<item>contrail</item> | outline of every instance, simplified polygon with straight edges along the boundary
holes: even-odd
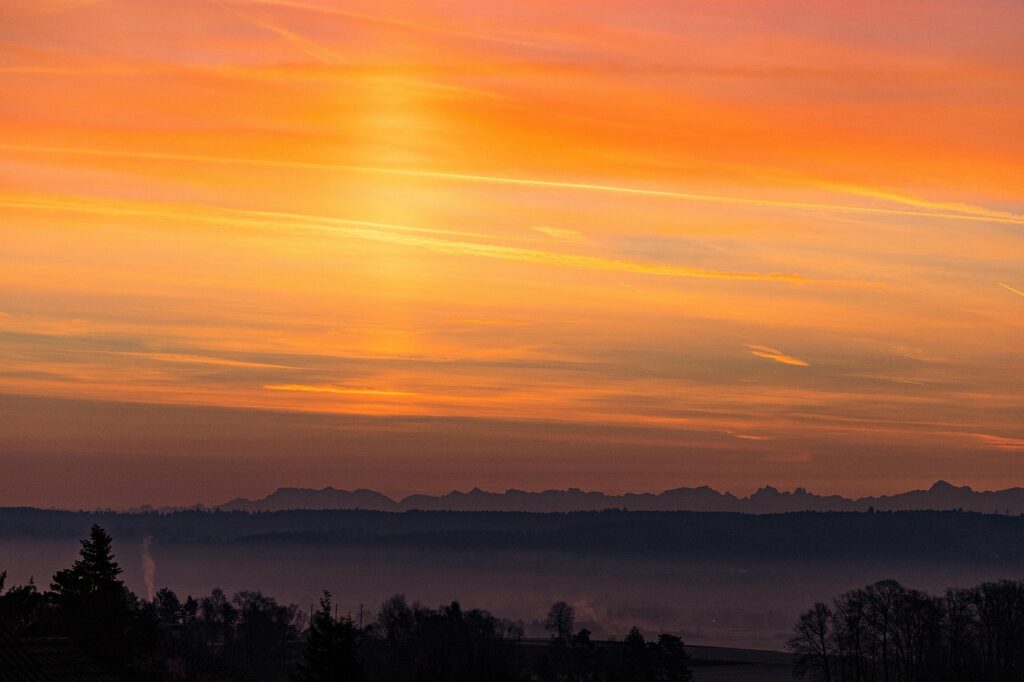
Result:
[[[1021,291],[1011,286],[1001,282],[999,284],[1006,289],[1020,296],[1024,297],[1024,292]]]
[[[99,150],[83,148],[64,148],[18,145],[0,145],[0,149],[33,153],[172,161],[215,164],[374,174],[548,189],[564,189],[697,202],[761,208],[911,217],[987,223],[1024,225],[1024,217],[1007,214],[992,215],[988,214],[873,207],[784,200],[746,198],[723,195],[703,194],[583,182],[561,181],[453,172],[297,161],[166,153]]]
[[[1024,221],[1024,216],[1007,211],[995,210],[980,206],[958,202],[945,202],[922,199],[900,193],[846,183],[815,182],[816,185],[844,193],[873,198],[923,209],[934,211],[958,213],[988,218],[1006,219],[1013,221]]]

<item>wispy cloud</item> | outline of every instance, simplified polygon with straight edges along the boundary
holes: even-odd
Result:
[[[300,229],[323,233],[336,233],[367,240],[421,248],[444,254],[481,257],[559,267],[576,268],[667,277],[793,283],[807,282],[807,278],[795,273],[730,271],[640,262],[574,253],[567,253],[431,236],[450,233],[446,230],[425,228],[388,223],[286,213],[194,206],[155,205],[127,202],[104,203],[81,200],[76,198],[51,200],[23,199],[0,199],[0,205],[15,208],[80,212],[127,217],[147,216],[163,220],[170,218],[212,223],[223,226],[233,224],[265,230]],[[292,220],[290,225],[283,220]]]
[[[139,352],[120,352],[117,354],[128,357],[133,357],[161,362],[211,365],[229,367],[279,369],[301,369],[297,367],[284,365],[247,361],[234,360],[223,358],[173,353]]]
[[[779,350],[767,346],[755,344],[748,344],[748,348],[753,356],[774,361],[786,365],[804,367],[810,367],[809,363],[801,359],[786,354]]]
[[[404,28],[450,35],[484,41],[518,46],[543,47],[540,43],[476,32],[463,31],[440,25],[434,25],[353,11],[339,7],[302,2],[295,0],[248,0],[252,3],[300,10],[389,25]]]
[[[730,433],[728,434],[737,439],[743,440],[754,441],[766,441],[773,440],[771,436],[758,435],[739,433],[728,432]]]
[[[360,387],[354,387],[331,385],[276,384],[265,385],[264,389],[272,391],[301,392],[379,397],[404,397],[417,396],[416,392]]]
[[[268,31],[282,38],[304,54],[324,64],[335,64],[344,62],[339,53],[300,34],[268,19],[256,16],[232,7],[235,15],[252,24]]]
[[[734,206],[785,210],[913,217],[944,220],[1024,225],[1024,217],[1011,214],[962,213],[937,210],[918,210],[817,202],[745,197],[626,186],[589,182],[503,176],[409,168],[402,168],[254,158],[153,152],[137,152],[129,151],[0,144],[0,149],[58,155],[127,158],[265,167],[373,174],[544,189],[561,189]]]
[[[972,434],[976,439],[987,445],[995,447],[1001,450],[1016,452],[1024,452],[1024,438],[1014,438],[981,433]]]
[[[1013,103],[1024,69],[1019,33],[1024,3],[957,0],[939,17],[920,4],[878,10],[891,40],[865,41],[862,17],[838,0],[804,4],[744,3],[745,22],[725,2],[604,3],[598,13],[584,3],[514,2],[371,3],[360,0],[206,0],[188,3],[188,31],[174,2],[4,0],[0,50],[0,309],[0,393],[264,410],[247,423],[321,412],[342,432],[346,415],[415,415],[417,420],[508,420],[473,442],[449,438],[460,426],[437,426],[442,451],[458,440],[465,453],[438,467],[430,454],[417,456],[443,478],[503,441],[512,454],[486,459],[501,475],[545,476],[547,452],[564,458],[557,470],[617,481],[614,455],[627,443],[646,479],[706,472],[712,483],[779,475],[850,481],[845,456],[858,452],[879,481],[974,463],[978,478],[1022,484],[1019,414],[1024,413],[1011,315],[1024,291],[1017,255],[1024,244],[1024,207]],[[0,422],[0,436],[21,431],[27,443],[145,450],[153,419],[131,423],[120,406],[98,438],[54,438],[50,410]],[[544,455],[529,448],[530,464],[509,468],[525,422],[567,425]],[[404,456],[409,450],[379,438],[367,443],[367,458]],[[295,451],[316,452],[306,428],[280,432]],[[151,451],[170,462],[184,449],[154,443]],[[957,301],[956,334],[949,334],[950,301]],[[233,445],[219,434],[210,448]]]
[[[550,238],[557,240],[571,242],[581,242],[585,239],[583,234],[577,230],[571,229],[546,226],[533,226],[533,230]]]
[[[962,202],[944,201],[938,201],[909,195],[904,193],[848,183],[842,183],[814,181],[814,185],[854,195],[877,199],[888,202],[944,213],[956,213],[983,218],[988,218],[1015,223],[1024,223],[1024,215],[1007,211],[998,210]]]

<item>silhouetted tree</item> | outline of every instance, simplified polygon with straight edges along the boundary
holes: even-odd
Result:
[[[70,568],[58,571],[53,577],[51,588],[51,598],[56,607],[56,620],[59,630],[77,641],[106,664],[123,661],[128,658],[125,638],[131,616],[128,591],[119,577],[121,569],[115,560],[112,550],[112,539],[99,525],[93,525],[88,538],[81,541],[80,557]]]
[[[685,651],[684,642],[677,636],[664,633],[659,635],[657,642],[652,645],[653,651],[653,663],[654,673],[652,679],[657,682],[690,682],[692,675],[688,665],[689,657]]]
[[[181,617],[184,624],[192,624],[198,619],[199,606],[199,602],[189,594],[181,608]]]
[[[941,657],[939,663],[940,667],[945,670],[945,679],[955,680],[967,679],[975,665],[973,653],[977,646],[976,614],[974,608],[972,590],[951,589],[947,590],[940,608],[942,616],[940,637],[941,643]]]
[[[558,601],[551,605],[544,623],[545,630],[551,633],[552,638],[564,643],[568,643],[573,634],[575,622],[575,610],[571,605],[564,601]]]
[[[833,623],[834,615],[828,605],[818,602],[808,611],[801,615],[793,636],[788,642],[789,647],[797,656],[795,671],[799,676],[822,682],[833,682],[832,669],[837,650],[837,646]]]
[[[232,604],[236,615],[229,653],[230,663],[237,680],[261,680],[284,677],[293,662],[291,645],[298,637],[297,621],[300,616],[296,607],[279,605],[276,601],[257,591],[244,591],[233,595]]]
[[[234,626],[239,616],[222,589],[218,587],[213,589],[208,597],[204,597],[199,603],[199,619],[206,632],[208,640],[212,645],[229,646],[233,635]]]
[[[583,627],[579,632],[572,636],[570,642],[570,678],[583,682],[594,679],[600,666],[597,660],[597,648],[595,643],[591,638],[591,631]]]
[[[167,588],[161,588],[154,596],[154,600],[159,620],[164,623],[169,624],[179,624],[182,620],[182,605],[180,600],[174,592]]]
[[[6,573],[0,573],[0,620],[17,632],[30,631],[40,623],[44,616],[45,598],[38,590],[32,579],[25,585],[13,586],[4,592]]]
[[[653,677],[653,669],[651,652],[640,630],[636,627],[632,627],[623,641],[622,679],[628,682],[649,682]]]
[[[408,604],[404,595],[400,594],[390,598],[383,603],[378,614],[377,623],[383,636],[389,643],[396,644],[406,642],[412,637],[415,627],[415,616],[413,610]]]
[[[1024,679],[1024,582],[1006,581],[983,584],[968,590],[950,590],[940,599],[919,591],[907,589],[893,581],[882,581],[837,597],[832,610],[821,603],[802,616],[789,646],[798,654],[797,670],[818,679],[842,682],[1006,682]]]
[[[81,541],[79,557],[70,568],[58,571],[53,577],[50,591],[44,598],[51,606],[46,628],[54,633],[70,637],[103,666],[128,678],[142,680],[161,676],[164,665],[157,655],[159,636],[155,609],[132,594],[120,579],[121,569],[114,557],[111,536],[98,525],[93,525],[87,538]]]
[[[71,568],[58,571],[54,576],[51,588],[58,603],[76,604],[84,600],[91,600],[94,605],[104,601],[115,602],[124,601],[126,594],[126,588],[119,578],[121,569],[115,560],[112,550],[112,538],[98,525],[92,525],[89,538],[81,541],[80,557]]]
[[[452,602],[435,610],[416,603],[410,607],[402,595],[384,601],[375,624],[365,629],[363,640],[364,659],[370,680],[392,682],[512,682],[522,679],[522,665],[516,645],[522,635],[521,627],[478,609],[464,610],[458,602]]]
[[[565,601],[557,601],[551,605],[544,621],[544,629],[550,633],[551,641],[543,661],[541,675],[544,680],[564,680],[573,678],[576,665],[580,662],[582,652],[569,650],[574,636],[575,616],[574,608]],[[589,639],[589,631],[585,634],[585,639]]]
[[[295,682],[361,682],[366,678],[358,651],[359,632],[350,618],[335,619],[331,612],[332,607],[330,592],[324,591],[319,608],[312,616],[302,660],[293,676]]]
[[[518,672],[513,645],[522,633],[512,624],[494,617],[489,612],[475,609],[465,612],[457,601],[435,610],[419,608],[415,611],[416,617],[415,652],[416,668],[415,679],[421,682],[502,682],[518,679]]]
[[[1004,581],[983,583],[972,590],[972,599],[977,618],[978,648],[981,669],[992,680],[1017,680],[1024,676],[1024,582]]]

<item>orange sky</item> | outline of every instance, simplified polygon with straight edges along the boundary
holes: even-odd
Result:
[[[399,3],[309,0],[4,0],[0,12],[0,456],[10,460],[0,484],[0,504],[167,504],[264,494],[278,485],[370,486],[392,494],[466,487],[590,487],[616,492],[703,484],[744,493],[764,483],[852,494],[889,492],[945,478],[983,488],[1024,484],[1024,5],[1006,0],[874,2],[433,2]]]

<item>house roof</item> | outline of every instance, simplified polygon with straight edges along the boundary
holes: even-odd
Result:
[[[6,682],[120,682],[119,678],[105,672],[88,659],[71,641],[65,638],[44,638],[20,639],[0,623],[0,678]]]

